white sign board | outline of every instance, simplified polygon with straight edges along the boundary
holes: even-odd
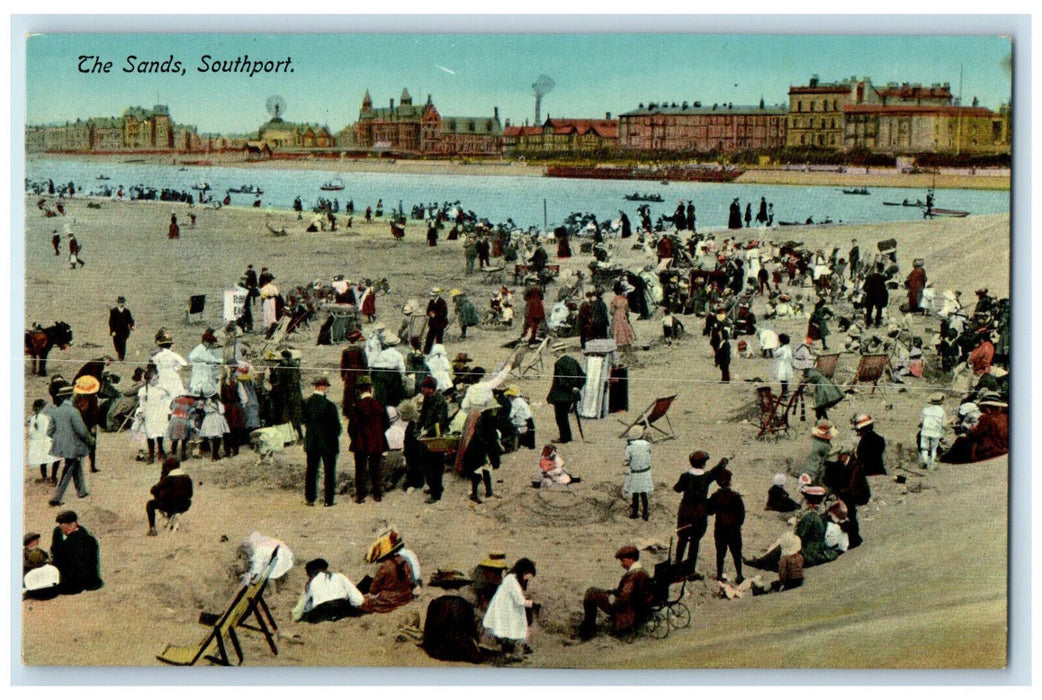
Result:
[[[233,322],[241,316],[247,299],[248,290],[242,287],[237,287],[230,289],[224,291],[223,318],[225,323]]]

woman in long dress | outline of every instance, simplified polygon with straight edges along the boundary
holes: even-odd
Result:
[[[157,374],[153,371],[148,371],[145,385],[138,392],[139,408],[141,419],[142,432],[145,436],[148,448],[148,463],[153,463],[155,458],[157,445],[160,460],[165,459],[166,455],[164,449],[163,440],[167,430],[171,409],[172,397],[170,393],[159,380]]]
[[[610,310],[612,321],[612,336],[621,351],[627,352],[630,346],[636,339],[635,333],[629,321],[629,305],[622,283],[617,283],[614,288],[615,294],[610,305]]]
[[[490,602],[482,623],[485,630],[499,641],[505,653],[512,653],[517,645],[521,645],[525,652],[531,651],[527,644],[528,634],[527,610],[534,606],[533,601],[525,596],[528,583],[534,578],[536,571],[534,563],[526,557],[518,560],[500,584]]]

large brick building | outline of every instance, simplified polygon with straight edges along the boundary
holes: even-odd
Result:
[[[785,146],[786,135],[786,109],[783,105],[767,106],[762,102],[757,106],[722,104],[703,106],[701,102],[665,105],[653,103],[619,115],[618,147],[622,150],[707,153],[713,152],[726,154]]]
[[[370,92],[366,90],[354,131],[354,146],[358,149],[434,155],[501,155],[503,150],[503,131],[499,119],[498,108],[494,108],[492,117],[442,117],[429,96],[423,106],[414,105],[407,89],[403,89],[398,105],[391,98],[388,107],[374,107]]]
[[[989,154],[1008,151],[1007,132],[1003,115],[977,106],[967,107],[948,105],[852,105],[846,107],[844,145],[845,149],[861,148],[876,152],[898,154],[931,153],[964,154]]]
[[[787,128],[786,145],[790,147],[816,147],[838,150],[843,149],[845,136],[844,109],[851,105],[882,105],[882,98],[868,78],[852,78],[838,82],[824,83],[814,75],[806,86],[789,86],[789,111]]]

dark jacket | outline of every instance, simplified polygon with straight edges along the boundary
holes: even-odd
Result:
[[[503,451],[498,439],[496,425],[497,421],[496,410],[491,409],[482,411],[475,425],[474,432],[467,444],[463,459],[464,473],[473,474],[487,462],[494,468],[500,468],[500,457]]]
[[[585,386],[586,376],[577,360],[565,354],[555,362],[554,369],[554,378],[546,400],[553,404],[574,404],[579,398],[579,392]]]
[[[134,320],[129,310],[125,306],[121,312],[117,306],[110,309],[109,322],[109,329],[110,333],[119,338],[128,338],[134,326]]]
[[[193,483],[190,477],[178,468],[170,472],[151,488],[152,495],[159,504],[159,508],[162,512],[170,514],[187,512],[191,506],[193,494]]]
[[[339,439],[342,429],[336,405],[320,393],[314,393],[303,403],[303,420],[306,427],[305,438],[305,451],[323,454],[337,454],[339,450]]]
[[[418,431],[421,436],[431,437],[436,435],[435,426],[440,427],[440,434],[443,435],[447,432],[449,421],[447,401],[441,393],[435,392],[429,396],[425,396],[422,402],[418,419]]]
[[[646,609],[651,599],[651,578],[647,571],[642,568],[629,569],[621,579],[618,587],[615,592],[615,599],[612,605],[612,616],[615,629],[625,629],[630,627],[635,623],[638,611]]]
[[[765,510],[781,512],[791,512],[799,509],[799,504],[789,496],[783,486],[772,485],[769,490]]]
[[[381,403],[371,396],[364,396],[355,403],[349,418],[348,431],[351,441],[349,450],[356,453],[371,454],[382,454],[388,450],[389,446],[384,432],[391,426],[386,410]]]
[[[728,463],[728,459],[724,458],[720,460],[716,466],[700,475],[692,474],[689,470],[682,473],[674,487],[674,491],[682,494],[682,500],[681,505],[693,506],[698,505],[704,505],[707,500],[709,486],[716,480],[718,474]]]
[[[716,516],[714,527],[717,531],[726,529],[737,530],[744,524],[745,516],[745,510],[744,503],[740,495],[729,488],[720,488],[712,494],[707,503],[707,513]]]
[[[97,541],[82,525],[67,536],[63,535],[60,526],[54,529],[52,537],[51,551],[53,562],[60,574],[60,586],[63,594],[77,594],[87,590],[98,590],[104,585],[100,575],[100,549]]]
[[[867,429],[862,435],[857,447],[856,454],[866,476],[877,475],[885,475],[886,471],[883,459],[886,444],[885,439],[873,430]]]

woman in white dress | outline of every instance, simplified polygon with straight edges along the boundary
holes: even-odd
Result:
[[[154,463],[157,445],[160,460],[166,459],[163,440],[167,427],[171,410],[171,402],[173,398],[170,393],[160,382],[158,376],[155,372],[148,372],[145,385],[138,391],[139,407],[139,412],[141,419],[142,432],[145,436],[148,448],[148,464]]]
[[[527,586],[536,573],[535,563],[525,557],[518,560],[500,584],[490,602],[482,623],[486,632],[499,641],[504,653],[512,653],[519,644],[524,652],[530,652],[527,642],[528,636],[528,621],[527,610],[534,606],[533,600],[524,597]]]
[[[184,386],[179,374],[180,368],[187,366],[187,361],[181,356],[170,349],[173,342],[172,334],[164,328],[157,332],[156,341],[159,350],[154,353],[150,361],[156,368],[158,375],[158,383],[167,391],[171,399],[186,394]]]

